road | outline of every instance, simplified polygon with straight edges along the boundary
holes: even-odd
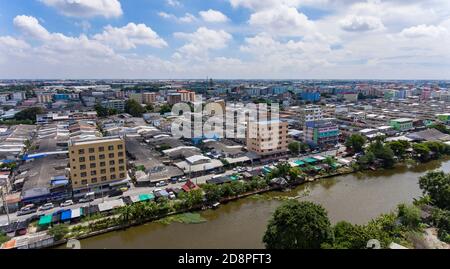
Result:
[[[147,194],[152,193],[156,189],[164,189],[169,187],[174,188],[183,186],[186,183],[176,183],[163,187],[135,187],[133,186],[126,192],[121,196],[115,197],[107,197],[96,199],[90,203],[76,204],[68,207],[62,208],[58,206],[50,210],[43,212],[39,212],[33,215],[47,214],[51,214],[63,209],[65,210],[70,209],[75,209],[80,207],[84,207],[89,205],[97,205],[105,201],[115,200],[120,199],[127,196],[137,196],[143,194]],[[216,176],[228,176],[237,172],[229,169],[226,173],[215,175],[217,174],[211,174],[199,177],[193,178],[192,181],[197,184],[204,184],[208,180]],[[337,150],[323,152],[321,153],[311,154],[288,159],[291,161],[298,159],[302,159],[319,155],[326,156],[336,156]],[[10,214],[10,218],[11,222],[19,220],[21,221],[30,218],[33,214],[22,216],[17,216],[17,212]],[[6,214],[4,215],[0,215],[0,226],[6,225],[8,221]],[[251,169],[261,169],[264,165],[255,166]]]

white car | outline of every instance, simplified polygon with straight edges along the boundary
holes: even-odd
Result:
[[[168,184],[168,183],[164,181],[161,181],[157,183],[156,186],[157,187],[161,187],[169,185]]]
[[[71,200],[68,200],[64,202],[59,206],[63,207],[67,207],[72,205],[75,203]]]
[[[39,207],[38,210],[39,211],[46,211],[54,208],[54,205],[52,203],[48,203],[46,204],[45,204]]]
[[[161,189],[155,189],[154,188],[153,193],[156,193],[162,191]]]
[[[187,177],[183,177],[179,179],[178,178],[178,182],[182,183],[180,182],[186,182],[188,180]]]

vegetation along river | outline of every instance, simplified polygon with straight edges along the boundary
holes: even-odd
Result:
[[[428,171],[440,169],[450,173],[450,159],[409,166],[403,165],[391,170],[384,170],[359,173],[325,179],[312,183],[305,184],[289,192],[275,192],[247,198],[221,205],[219,209],[204,211],[199,214],[208,221],[198,224],[187,224],[179,223],[163,224],[155,222],[121,231],[113,232],[82,240],[81,244],[82,248],[167,248],[191,249],[202,248],[222,248],[229,249],[252,248],[264,248],[262,239],[268,221],[274,211],[282,202],[281,197],[295,197],[295,199],[306,200],[321,204],[327,209],[330,219],[334,222],[345,220],[357,224],[363,224],[383,213],[387,213],[395,209],[399,203],[410,202],[421,195],[417,180]]]

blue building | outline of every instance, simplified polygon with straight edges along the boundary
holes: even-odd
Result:
[[[314,102],[319,102],[321,98],[321,96],[320,92],[303,92],[299,94],[299,98],[305,101]]]

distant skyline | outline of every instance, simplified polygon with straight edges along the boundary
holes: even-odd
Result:
[[[217,79],[396,79],[414,80],[429,79],[441,80],[450,79],[450,1],[446,0],[203,0],[28,0],[20,1],[0,0],[0,79],[203,79],[210,77]]]

